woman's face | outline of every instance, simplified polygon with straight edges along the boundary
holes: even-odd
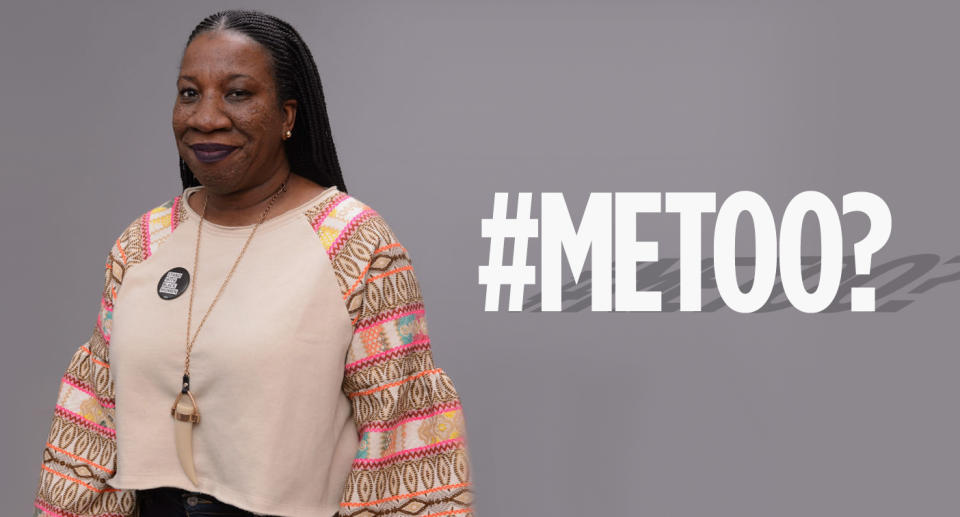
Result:
[[[292,130],[296,111],[296,100],[288,100],[278,106],[276,87],[268,51],[253,39],[239,32],[214,30],[197,35],[184,51],[177,81],[178,96],[173,109],[172,124],[179,153],[201,184],[215,193],[229,193],[259,185],[277,174],[285,175],[289,167],[284,153],[282,136],[288,129]]]

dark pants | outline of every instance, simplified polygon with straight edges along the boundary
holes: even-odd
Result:
[[[251,517],[256,515],[250,512],[222,502],[210,495],[198,492],[193,492],[171,487],[158,487],[160,488],[137,490],[137,504],[140,509],[140,517]]]

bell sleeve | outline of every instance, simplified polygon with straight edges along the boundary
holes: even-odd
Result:
[[[136,505],[135,491],[115,489],[106,484],[114,476],[116,467],[116,445],[114,387],[109,361],[109,346],[113,307],[126,263],[126,257],[121,241],[127,236],[126,231],[109,252],[105,267],[105,282],[95,328],[90,338],[76,350],[60,382],[59,392],[42,458],[39,483],[34,500],[34,516],[71,517],[133,517]]]
[[[340,505],[340,515],[371,517],[394,516],[473,516],[473,490],[464,416],[460,399],[451,379],[433,360],[421,292],[407,251],[381,217],[375,214],[359,226],[343,251],[356,268],[347,283],[344,296],[354,329],[345,367],[343,389],[351,403],[360,444],[348,475]]]

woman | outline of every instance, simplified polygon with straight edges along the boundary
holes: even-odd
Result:
[[[179,154],[183,193],[136,218],[119,237],[107,257],[102,304],[93,336],[77,350],[62,380],[35,499],[36,515],[71,516],[278,515],[298,517],[340,515],[472,515],[472,493],[464,421],[459,398],[449,377],[433,364],[420,291],[407,253],[383,218],[369,206],[347,194],[337,161],[316,66],[304,42],[290,25],[267,14],[249,11],[222,11],[203,20],[190,35],[182,57],[172,121]]]

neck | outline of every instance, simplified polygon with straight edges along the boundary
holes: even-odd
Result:
[[[284,182],[288,192],[283,193],[271,208],[267,218],[278,213],[278,207],[283,197],[287,196],[295,177],[292,173],[272,175],[267,181],[248,188],[227,193],[218,193],[204,187],[200,190],[196,205],[197,209],[203,206],[203,194],[207,196],[204,219],[219,224],[227,226],[242,226],[257,223],[262,215],[265,208]]]

